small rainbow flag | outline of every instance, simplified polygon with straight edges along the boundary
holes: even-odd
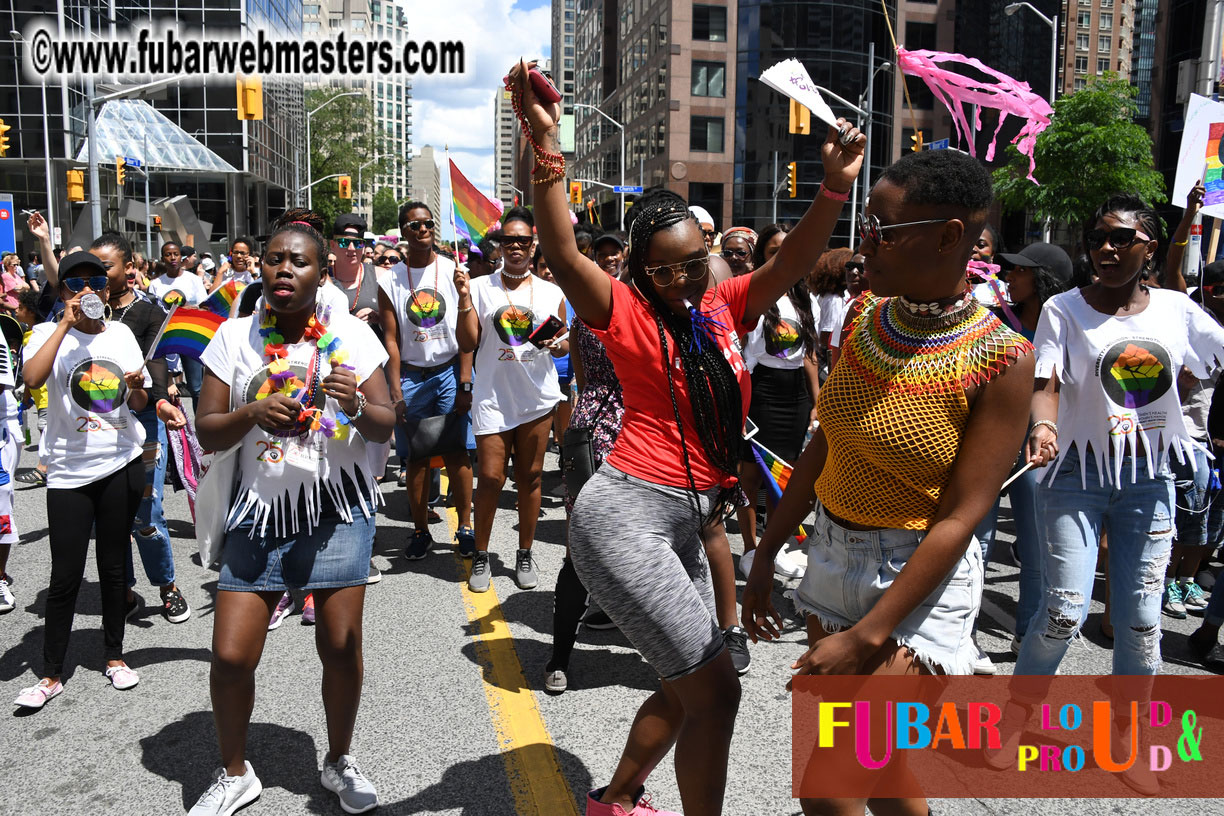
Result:
[[[501,208],[482,193],[461,173],[453,160],[449,160],[449,165],[453,207],[456,220],[455,226],[457,238],[465,237],[473,244],[479,243],[492,226],[500,221]]]
[[[206,299],[198,304],[198,308],[212,312],[224,318],[230,317],[233,307],[245,285],[232,280],[222,286]]]
[[[1203,181],[1206,189],[1204,200],[1204,206],[1211,206],[1224,202],[1224,154],[1221,149],[1224,138],[1224,123],[1212,123],[1209,127],[1209,132],[1205,158],[1206,162]]]
[[[793,467],[751,438],[750,442],[754,457],[763,475],[765,486],[771,502],[775,507],[779,502],[793,472]],[[802,543],[806,538],[806,533],[801,524],[795,535],[797,542]],[[748,499],[755,503],[755,496]]]
[[[227,318],[205,309],[185,307],[178,307],[172,311],[167,318],[151,358],[177,354],[198,360],[220,326]]]

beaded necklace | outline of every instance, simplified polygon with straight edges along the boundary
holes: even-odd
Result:
[[[287,431],[268,430],[273,436],[289,438],[302,438],[312,431],[324,437],[343,441],[348,436],[351,420],[343,411],[337,408],[335,421],[324,415],[323,409],[316,407],[321,387],[321,360],[325,353],[332,368],[354,368],[347,364],[348,352],[341,349],[341,341],[328,327],[327,315],[311,315],[303,333],[303,339],[311,341],[314,348],[312,357],[307,369],[306,381],[302,387],[295,387],[296,376],[288,360],[289,352],[283,335],[278,331],[276,314],[266,304],[261,318],[259,333],[265,340],[264,354],[268,361],[268,378],[277,391],[302,404],[294,429]]]
[[[977,385],[989,380],[1031,347],[1027,341],[1017,336],[972,297],[937,315],[913,314],[895,298],[882,299],[865,294],[861,313],[855,319],[846,344],[845,357],[864,380],[888,390],[916,394],[944,393]]]

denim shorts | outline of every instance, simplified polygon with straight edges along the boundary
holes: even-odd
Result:
[[[397,425],[396,434],[397,455],[407,455],[407,440],[415,431],[417,423],[422,419],[450,414],[454,411],[458,387],[458,358],[452,365],[429,372],[402,370],[401,382],[402,392],[405,403],[405,422]],[[466,424],[467,446],[469,450],[475,449],[475,439],[471,428],[470,413],[460,420]]]
[[[227,532],[221,557],[221,572],[217,589],[228,591],[283,591],[287,589],[315,590],[363,585],[367,582],[375,530],[375,516],[364,516],[360,502],[349,507],[353,522],[347,522],[337,511],[328,494],[324,492],[322,511],[317,525],[309,532],[303,526],[298,532],[283,536],[252,537],[253,513]],[[305,508],[299,508],[298,518],[305,518]]]
[[[865,617],[900,573],[921,542],[926,532],[891,529],[868,531],[849,530],[835,523],[818,503],[813,533],[807,540],[808,566],[803,580],[793,596],[796,607],[803,613],[817,616],[826,632],[835,632],[851,626]],[[900,645],[907,647],[915,658],[932,672],[947,674],[971,674],[976,651],[972,641],[972,628],[980,607],[983,585],[982,549],[972,540],[964,555],[940,585],[893,631],[892,638]]]

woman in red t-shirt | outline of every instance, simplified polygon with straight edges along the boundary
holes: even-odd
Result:
[[[570,223],[558,135],[559,105],[541,103],[528,83],[528,65],[520,62],[506,80],[537,159],[535,210],[539,237],[554,276],[578,316],[604,343],[623,388],[625,408],[622,430],[609,457],[579,493],[571,518],[570,543],[573,565],[592,596],[664,681],[638,712],[620,762],[608,786],[588,794],[587,816],[610,816],[617,805],[630,815],[646,812],[648,806],[638,807],[646,777],[675,744],[677,780],[686,813],[721,814],[729,747],[740,695],[739,682],[716,621],[709,568],[698,534],[704,520],[722,517],[734,492],[750,385],[740,352],[742,340],[765,311],[810,270],[825,247],[860,168],[865,140],[844,122],[841,140],[832,128],[822,150],[826,185],[771,262],[756,271],[707,289],[710,259],[700,228],[683,203],[662,197],[646,205],[630,227],[627,264],[632,286],[613,279],[578,251]]]

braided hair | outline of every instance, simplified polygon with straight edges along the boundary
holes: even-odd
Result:
[[[1158,242],[1157,250],[1141,272],[1155,278],[1160,271],[1167,251],[1164,222],[1155,211],[1140,198],[1131,194],[1120,193],[1110,196],[1083,225],[1082,235],[1083,247],[1087,248],[1086,235],[1095,228],[1097,223],[1107,215],[1131,215],[1146,234]]]
[[[674,417],[679,431],[683,460],[690,490],[699,513],[700,500],[693,476],[688,446],[675,389],[667,336],[669,332],[676,345],[676,353],[686,380],[690,404],[700,443],[711,463],[726,476],[734,478],[738,474],[741,437],[744,419],[739,385],[731,365],[716,343],[695,341],[693,324],[689,315],[677,315],[666,305],[653,286],[645,261],[648,245],[655,234],[695,220],[682,199],[662,196],[643,205],[631,224],[627,266],[633,283],[652,308],[661,346],[663,368],[667,376]],[[719,520],[738,487],[721,489],[704,524]]]
[[[792,287],[787,293],[800,321],[799,333],[805,349],[805,353],[809,354],[819,347],[819,335],[814,315],[811,310],[811,287],[806,275]],[[778,234],[788,234],[791,228],[788,224],[776,223],[767,226],[761,230],[753,250],[754,267],[760,269],[767,261],[764,254],[766,245]],[[764,327],[766,336],[770,336],[775,331],[780,319],[780,311],[776,301],[764,315]]]
[[[265,251],[275,237],[284,232],[292,232],[304,235],[316,246],[318,263],[321,273],[326,264],[328,249],[327,240],[323,234],[325,223],[323,216],[310,210],[301,208],[287,210],[275,223],[272,233],[265,245]]]

